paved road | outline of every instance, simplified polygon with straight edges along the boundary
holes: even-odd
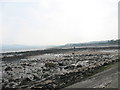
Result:
[[[118,88],[118,64],[113,64],[115,65],[111,65],[113,66],[109,69],[94,75],[95,76],[92,76],[83,81],[77,83],[67,87],[65,88]]]

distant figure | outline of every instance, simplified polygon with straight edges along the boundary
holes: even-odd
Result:
[[[74,51],[72,54],[74,55],[75,53],[75,46],[74,49],[73,47]]]

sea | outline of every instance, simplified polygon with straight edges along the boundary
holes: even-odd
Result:
[[[2,49],[1,48],[0,53],[5,53],[14,52],[18,52],[29,51],[42,50],[43,50],[47,48],[23,48],[25,49],[21,48],[17,48],[13,49]]]

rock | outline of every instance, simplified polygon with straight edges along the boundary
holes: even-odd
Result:
[[[51,68],[56,66],[56,64],[48,62],[49,63],[45,63],[45,67]]]
[[[11,82],[9,83],[10,87],[11,87],[16,84],[15,82]]]
[[[46,84],[44,88],[49,89],[53,89],[55,87],[51,84],[47,84],[47,86]]]
[[[22,85],[26,84],[31,81],[29,78],[24,78],[21,82],[20,84]]]
[[[10,77],[9,82],[11,82],[15,81],[15,80],[11,78]]]
[[[38,80],[39,78],[37,75],[33,75],[33,79],[34,79]]]
[[[44,81],[44,84],[48,84],[52,83],[52,80],[48,80]]]
[[[72,66],[67,66],[63,69],[74,69],[75,66],[71,65]]]
[[[8,67],[5,68],[5,71],[12,71],[12,68],[8,66]]]
[[[49,75],[50,74],[46,73],[42,76],[45,78],[49,76]]]
[[[77,68],[82,67],[82,65],[77,65]]]
[[[61,62],[57,64],[60,66],[64,66],[65,65]]]

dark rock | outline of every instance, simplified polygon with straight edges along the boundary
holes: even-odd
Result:
[[[77,65],[77,68],[82,67],[82,65]]]
[[[54,88],[55,87],[51,84],[48,84],[43,86],[44,89],[53,90]]]
[[[15,81],[15,80],[11,78],[10,77],[9,82],[11,82]]]
[[[20,84],[22,85],[26,84],[31,81],[29,78],[24,78],[21,82]]]
[[[63,63],[59,63],[58,62],[59,66],[64,66],[64,64]]]
[[[33,79],[34,79],[38,80],[39,78],[37,75],[33,75]]]
[[[12,68],[8,66],[8,67],[5,68],[5,71],[12,71]]]
[[[45,63],[45,67],[49,67],[49,68],[57,66],[56,65],[56,64],[48,62],[49,63]]]

